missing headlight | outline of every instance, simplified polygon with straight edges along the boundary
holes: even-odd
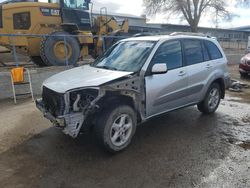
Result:
[[[94,89],[83,89],[85,90],[80,90],[74,91],[70,93],[70,107],[71,111],[77,112],[83,110],[87,108],[91,103],[98,95],[98,90]]]
[[[78,111],[80,110],[79,104],[78,104],[81,98],[80,94],[77,94],[76,100],[74,101],[73,106],[73,111],[77,112]]]

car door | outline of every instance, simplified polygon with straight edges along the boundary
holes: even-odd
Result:
[[[187,103],[186,96],[186,89],[188,84],[187,77],[186,69],[183,65],[182,47],[180,41],[176,40],[172,40],[163,43],[157,50],[150,63],[148,67],[147,72],[145,76],[146,96],[146,113],[147,117],[149,117],[178,108],[185,105]],[[163,63],[167,64],[168,71],[166,73],[158,74],[151,74],[152,67],[156,64],[161,64]]]
[[[212,72],[219,69],[223,70],[224,73],[225,69],[225,59],[224,59],[222,54],[218,47],[212,42],[207,40],[204,41],[204,46],[205,46],[209,54],[210,59],[209,63],[206,64],[207,68],[211,68],[210,69]]]
[[[199,102],[203,96],[202,93],[206,85],[207,81],[212,69],[211,70],[212,66],[210,61],[208,52],[204,45],[202,40],[194,39],[185,39],[181,42],[183,43],[184,56],[188,78],[188,87],[187,91],[188,99],[190,104],[193,103]]]

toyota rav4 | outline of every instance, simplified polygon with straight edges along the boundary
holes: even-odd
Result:
[[[111,152],[117,152],[122,150],[129,145],[138,125],[155,116],[181,108],[193,105],[197,105],[199,110],[203,113],[210,114],[215,112],[224,96],[230,80],[227,68],[227,60],[223,51],[218,43],[215,39],[204,36],[189,36],[181,34],[164,36],[136,37],[122,40],[118,42],[106,51],[104,55],[98,58],[90,65],[86,65],[62,72],[51,77],[43,83],[42,99],[36,100],[36,105],[51,122],[57,127],[61,128],[65,134],[75,138],[83,131],[92,127],[99,144],[105,149]]]

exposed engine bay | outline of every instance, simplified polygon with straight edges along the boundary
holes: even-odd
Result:
[[[114,103],[124,100],[127,100],[127,102],[131,102],[132,104],[138,112],[141,112],[141,105],[139,102],[143,98],[140,91],[141,91],[140,76],[132,76],[130,75],[111,82],[98,87],[79,88],[77,89],[71,90],[63,94],[53,91],[49,89],[44,86],[43,91],[42,99],[36,101],[37,107],[43,112],[45,117],[51,121],[56,127],[62,128],[64,133],[74,138],[76,138],[81,130],[85,127],[86,120],[94,116],[99,112]],[[141,114],[143,120],[143,115]]]

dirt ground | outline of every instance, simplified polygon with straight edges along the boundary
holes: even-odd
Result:
[[[7,64],[8,65],[15,65],[14,61],[15,63],[15,61],[14,57],[12,53],[0,53],[0,62],[3,62]],[[27,63],[25,63],[26,65],[29,60],[29,57],[18,54],[17,56],[17,60],[21,62],[19,63],[22,64],[25,62]],[[1,46],[0,47],[0,52],[4,51],[8,51],[9,50]]]
[[[136,134],[129,148],[116,155],[110,155],[104,152],[97,147],[92,135],[82,135],[76,140],[64,135],[61,131],[50,126],[49,122],[45,119],[30,100],[20,100],[16,106],[11,100],[0,102],[0,187],[10,188],[15,187],[21,188],[34,187],[101,187],[105,188],[116,187],[174,187],[187,188],[191,187],[212,188],[250,188],[250,89],[246,89],[242,94],[227,92],[226,98],[221,104],[217,112],[209,116],[201,115],[195,107],[191,107],[172,112],[152,120],[138,127]],[[232,77],[240,79],[236,65],[231,67]],[[250,79],[244,79],[243,81],[250,84]]]
[[[229,68],[231,74],[231,78],[237,80],[238,80],[243,83],[250,85],[250,76],[245,78],[244,77],[242,78],[239,73],[238,70],[238,65],[231,65]],[[229,94],[230,94],[236,98],[232,99],[233,100],[237,102],[238,102],[242,101],[243,98],[243,101],[247,103],[250,104],[250,89],[245,89],[244,92],[237,93],[233,93],[233,94],[229,92]],[[238,96],[238,100],[237,98]]]

